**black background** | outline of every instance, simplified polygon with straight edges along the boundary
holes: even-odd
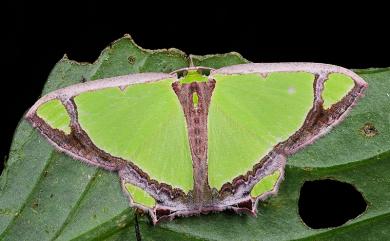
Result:
[[[2,29],[2,61],[1,100],[1,135],[0,158],[6,160],[14,131],[24,112],[39,98],[41,89],[50,71],[65,53],[73,60],[93,62],[107,45],[128,32],[140,46],[148,49],[167,48],[174,47],[193,54],[209,54],[236,51],[252,62],[271,62],[304,61],[328,63],[350,68],[390,67],[390,56],[389,18],[385,6],[371,2],[362,6],[343,6],[336,2],[296,4],[288,5],[280,3],[274,6],[269,6],[260,1],[255,6],[241,1],[211,5],[211,1],[203,3],[193,1],[176,3],[133,2],[121,3],[110,1],[100,5],[94,1],[77,2],[35,3],[27,4],[19,1],[7,4],[1,23],[5,25]]]

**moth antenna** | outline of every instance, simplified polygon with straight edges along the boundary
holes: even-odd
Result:
[[[195,67],[194,63],[193,62],[193,55],[190,54],[189,57],[190,62],[190,66],[188,67]]]

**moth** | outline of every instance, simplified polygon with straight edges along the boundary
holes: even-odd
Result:
[[[118,173],[123,190],[131,206],[149,213],[154,224],[162,220],[171,220],[176,217],[217,212],[229,209],[239,213],[257,214],[257,203],[277,193],[283,178],[287,158],[325,134],[342,120],[356,103],[368,86],[366,82],[352,71],[337,66],[314,63],[251,63],[214,69],[199,66],[180,69],[169,74],[161,73],[141,73],[85,82],[54,91],[44,96],[33,105],[24,117],[57,149],[80,161]]]

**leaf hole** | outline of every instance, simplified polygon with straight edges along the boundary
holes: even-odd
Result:
[[[298,203],[299,209],[299,214],[304,223],[311,228],[315,229],[337,227],[347,222],[347,221],[355,218],[362,214],[367,209],[367,203],[361,193],[351,184],[329,179],[324,180],[306,181],[303,185],[300,191],[300,195]]]

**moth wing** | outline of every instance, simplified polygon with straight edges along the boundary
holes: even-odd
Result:
[[[208,124],[209,141],[208,156],[208,170],[210,186],[221,190],[233,190],[237,193],[251,191],[251,196],[258,197],[268,192],[276,191],[276,187],[283,177],[285,158],[324,134],[341,120],[362,94],[367,85],[358,75],[346,69],[332,65],[309,63],[272,63],[270,64],[245,64],[222,68],[212,72],[210,76],[216,83],[209,109]],[[239,189],[246,185],[245,190]]]
[[[147,206],[154,205],[154,201],[149,195],[156,199],[160,188],[174,190],[179,193],[188,191],[193,187],[192,164],[189,148],[185,121],[181,106],[171,86],[174,77],[166,74],[152,73],[131,75],[92,81],[72,86],[52,92],[38,100],[26,115],[26,119],[35,127],[58,149],[70,155],[76,159],[110,170],[119,170],[126,166],[126,179],[123,187],[129,192],[134,202]]]

